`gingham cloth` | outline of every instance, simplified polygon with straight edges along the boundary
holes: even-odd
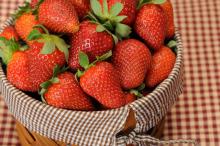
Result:
[[[178,1],[173,0],[176,13],[176,23],[182,34],[182,38],[184,43],[185,75],[185,83],[184,94],[179,99],[176,105],[168,116],[164,134],[164,139],[189,138],[195,138],[200,140],[201,144],[205,146],[214,145],[220,145],[220,109],[219,105],[220,101],[219,94],[220,96],[220,80],[219,76],[220,68],[220,54],[219,50],[220,46],[220,18],[218,10],[220,9],[220,1],[216,0],[200,0],[199,2],[196,0],[190,0]],[[0,103],[0,145],[7,146],[18,145],[15,132],[13,132],[14,127],[12,118],[9,115],[4,103],[1,98]],[[5,18],[7,13],[15,8],[18,1],[0,0],[0,12],[1,20],[1,25]]]

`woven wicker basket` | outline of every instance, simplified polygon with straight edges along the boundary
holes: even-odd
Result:
[[[92,146],[90,145],[99,146],[123,146],[127,144],[134,143],[139,145],[143,145],[146,143],[138,138],[157,125],[165,116],[168,111],[174,103],[177,97],[181,94],[183,85],[183,67],[182,46],[179,33],[176,31],[176,39],[178,43],[177,59],[174,68],[168,78],[164,81],[151,93],[147,96],[135,101],[131,104],[118,109],[103,111],[87,112],[73,111],[56,108],[45,104],[37,100],[12,86],[8,81],[3,70],[1,63],[0,64],[0,90],[4,98],[9,109],[18,122],[18,131],[21,139],[27,142],[31,143],[35,140],[39,141],[31,145],[38,145],[43,142],[47,142],[47,145],[53,146],[52,144],[56,145],[69,144],[75,144],[79,146]],[[13,19],[9,19],[3,28],[11,23]],[[27,137],[22,136],[24,131],[29,136]],[[54,139],[48,145],[49,139]],[[156,134],[151,134],[152,136],[156,136]],[[45,137],[43,139],[39,134]],[[29,146],[25,142],[25,146]]]

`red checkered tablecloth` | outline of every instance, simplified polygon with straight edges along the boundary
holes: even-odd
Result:
[[[184,46],[185,72],[185,83],[184,94],[181,96],[176,104],[168,115],[164,133],[164,139],[173,139],[186,138],[199,140],[202,146],[220,146],[220,0],[172,0],[175,10],[175,19],[177,27],[180,29]],[[0,146],[18,146],[19,144],[15,130],[15,124],[13,119],[6,107],[2,97],[0,97]],[[0,0],[0,27],[7,17],[15,10],[17,6],[23,2],[23,0]]]

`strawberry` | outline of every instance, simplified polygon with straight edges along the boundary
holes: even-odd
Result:
[[[70,0],[72,3],[78,15],[80,20],[81,20],[87,15],[90,10],[90,1],[88,0]]]
[[[112,64],[105,62],[100,62],[93,66],[86,71],[80,79],[80,84],[82,88],[86,93],[94,98],[98,101],[105,107],[110,109],[117,108],[121,107],[121,106],[125,105],[125,101],[123,92],[120,86],[120,82],[119,81],[115,70]]]
[[[56,64],[63,65],[65,64],[65,59],[64,54],[57,50],[54,53],[46,55],[40,54],[43,44],[37,43],[37,42],[32,44],[32,48],[30,48],[24,52],[18,51],[13,54],[11,59],[7,66],[7,77],[10,82],[16,87],[24,91],[36,92],[39,88],[41,83],[46,81],[46,80],[50,79],[53,73],[53,69]]]
[[[30,74],[29,63],[29,59],[28,55],[24,52],[20,51],[18,51],[14,53],[11,60],[10,61],[7,67],[7,78],[13,85],[19,89],[23,90],[24,91],[36,91],[39,89],[35,89],[32,85],[33,85],[30,79],[31,73]]]
[[[170,48],[164,46],[158,50],[154,55],[153,53],[152,65],[150,70],[149,71],[146,76],[146,86],[151,88],[154,87],[160,83],[165,79],[166,79],[172,70],[174,66],[176,60],[176,56],[175,55],[171,50]]]
[[[19,10],[15,15],[14,13],[15,21],[15,28],[18,34],[21,38],[22,39],[27,42],[28,42],[27,38],[30,32],[34,29],[33,27],[40,24],[38,20],[37,20],[35,15],[34,15],[30,5],[27,1],[24,6],[19,8]],[[40,28],[39,31],[41,31]]]
[[[127,16],[127,18],[126,18],[121,22],[123,23],[131,26],[134,22],[135,20],[136,12],[137,0],[108,0],[108,6],[110,10],[112,6],[117,3],[121,3],[123,5],[123,9],[122,10],[119,14],[119,16]]]
[[[150,67],[151,63],[151,54],[148,48],[141,42],[137,40],[133,39],[129,39],[120,42],[117,44],[114,50],[112,60],[114,66],[118,73],[121,82],[121,86],[125,89],[130,89],[135,88],[139,86],[143,83],[145,76]]]
[[[110,35],[106,32],[97,32],[96,30],[97,24],[89,22],[90,21],[85,21],[81,23],[79,31],[73,35],[73,36],[71,39],[71,44],[69,62],[68,61],[69,65],[72,69],[77,69],[80,67],[79,62],[79,56],[78,58],[79,51],[82,51],[89,55],[90,62],[95,60],[96,56],[100,56],[112,49],[114,44],[112,36]]]
[[[173,38],[174,34],[175,36],[175,32],[174,17],[173,8],[172,4],[170,0],[166,0],[166,2],[162,4],[161,5],[161,6],[165,13],[167,18],[167,29],[166,38],[170,39]]]
[[[33,29],[34,26],[39,24],[39,23],[38,19],[37,21],[34,15],[30,13],[24,13],[23,15],[18,18],[15,22],[15,28],[20,37],[25,41],[27,41],[27,38],[30,33]]]
[[[48,81],[41,84],[42,89],[40,93],[42,97],[43,101],[45,100],[47,104],[60,108],[75,110],[81,110],[85,111],[89,110],[93,110],[94,108],[91,101],[83,91],[79,85],[74,75],[71,73],[67,71],[64,72],[60,70],[59,66],[55,66],[54,73],[53,78],[52,78]]]
[[[79,29],[79,22],[77,14],[74,7],[73,7],[71,2],[68,0],[44,0],[44,1],[39,7],[38,13],[40,23],[41,23],[47,27],[50,30],[57,33],[74,33],[78,31]]]
[[[17,42],[19,39],[19,37],[14,27],[15,26],[7,26],[6,29],[5,27],[3,31],[0,35],[0,37],[3,37],[9,40],[14,38]]]
[[[36,91],[39,89],[41,83],[46,81],[51,78],[51,77],[53,74],[53,69],[56,64],[60,66],[63,66],[65,63],[65,58],[64,53],[63,53],[57,49],[54,50],[53,53],[49,54],[42,54],[42,52],[41,52],[44,45],[43,43],[34,42],[29,50],[26,51],[26,53],[29,57],[29,68],[31,69],[30,73],[31,72],[30,80],[32,81],[32,85]]]
[[[0,56],[5,64],[7,65],[7,78],[13,85],[19,89],[26,91],[33,91],[32,83],[31,82],[29,76],[30,78],[29,62],[29,58],[27,54],[23,51],[21,51],[25,48],[20,47],[19,44],[12,39],[10,40],[5,39],[7,38],[0,38],[0,44],[1,42],[0,51]]]
[[[135,32],[143,39],[144,39],[148,46],[156,50],[160,49],[164,43],[164,39],[165,39],[167,25],[166,20],[166,16],[163,10],[159,5],[153,4],[146,4],[140,9],[137,15],[134,27]]]
[[[126,102],[125,100],[126,104],[129,104],[135,101],[136,100],[136,96],[134,94],[128,93],[125,95],[125,98]]]

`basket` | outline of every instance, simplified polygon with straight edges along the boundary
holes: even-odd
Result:
[[[161,83],[154,91],[145,97],[141,98],[130,104],[118,109],[103,111],[84,112],[80,111],[74,111],[56,108],[45,104],[37,100],[17,89],[9,83],[2,68],[2,64],[0,62],[0,90],[10,111],[19,123],[18,126],[19,131],[23,128],[33,137],[32,132],[50,139],[53,139],[55,143],[61,144],[74,144],[80,146],[124,146],[131,143],[144,146],[145,142],[139,138],[147,133],[150,129],[154,127],[164,118],[166,114],[175,102],[177,98],[181,93],[183,88],[183,66],[182,45],[179,33],[176,30],[176,35],[175,37],[178,43],[177,56],[176,62],[174,67],[168,78]],[[12,19],[10,19],[4,24],[6,26],[12,23]],[[127,128],[123,128],[129,123],[129,119],[131,123]],[[45,141],[40,137],[40,141]],[[129,130],[125,132],[121,131]]]

